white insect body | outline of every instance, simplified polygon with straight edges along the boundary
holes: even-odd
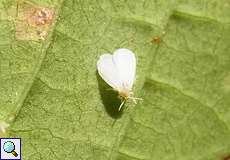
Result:
[[[122,100],[122,102],[119,108],[119,110],[120,110],[127,99],[131,99],[136,103],[137,98],[132,97],[132,87],[135,80],[136,68],[136,60],[135,56],[133,52],[127,49],[123,48],[115,50],[115,51],[113,55],[108,53],[106,54],[101,55],[98,61],[97,62],[97,67],[99,75],[100,75],[105,82],[111,86],[114,90],[118,92],[119,96]]]

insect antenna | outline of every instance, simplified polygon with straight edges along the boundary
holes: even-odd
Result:
[[[132,97],[128,97],[128,99],[130,99],[136,104],[137,104],[137,100],[144,100],[142,98]]]
[[[123,100],[119,107],[119,111],[120,111],[126,100]]]

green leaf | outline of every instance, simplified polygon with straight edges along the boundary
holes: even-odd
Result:
[[[183,0],[159,1],[148,0],[144,1],[119,0],[115,1],[103,0],[62,0],[25,1],[4,0],[0,2],[0,26],[1,32],[0,51],[0,127],[7,127],[6,137],[21,137],[23,142],[23,159],[27,160],[48,159],[117,160],[214,160],[221,159],[230,154],[230,103],[229,99],[230,93],[230,2],[226,0],[197,0],[189,2]],[[104,53],[108,52],[112,53],[115,49],[123,47],[128,48],[134,51],[138,60],[136,80],[134,87],[135,96],[144,99],[136,105],[130,102],[125,105],[125,110],[118,112],[120,102],[115,92],[108,90],[109,88],[96,72],[96,63],[99,56]],[[43,7],[53,12],[52,23],[43,25],[34,25],[24,12]],[[48,36],[40,37],[41,30],[47,32]],[[28,26],[27,31],[23,26]],[[152,40],[157,37],[158,41]]]

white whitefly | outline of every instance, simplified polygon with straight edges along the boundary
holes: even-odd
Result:
[[[114,90],[118,92],[119,95],[123,100],[119,108],[119,111],[127,99],[132,99],[136,104],[135,100],[139,98],[136,98],[132,97],[132,87],[135,80],[136,68],[136,59],[134,53],[128,49],[122,48],[114,51],[114,54],[107,53],[100,56],[99,60],[97,62],[97,67],[99,75],[100,75],[105,82],[111,86]]]

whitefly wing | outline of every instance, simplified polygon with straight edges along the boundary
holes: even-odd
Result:
[[[97,62],[97,69],[99,74],[106,83],[110,85],[113,89],[118,90],[122,87],[122,85],[118,71],[117,67],[114,62],[113,57],[111,54],[102,54]]]
[[[123,87],[125,87],[127,89],[131,90],[135,79],[136,69],[136,60],[135,56],[133,52],[127,49],[122,48],[117,50],[114,53],[113,58],[115,65],[116,66],[120,77],[122,82],[121,82]]]

